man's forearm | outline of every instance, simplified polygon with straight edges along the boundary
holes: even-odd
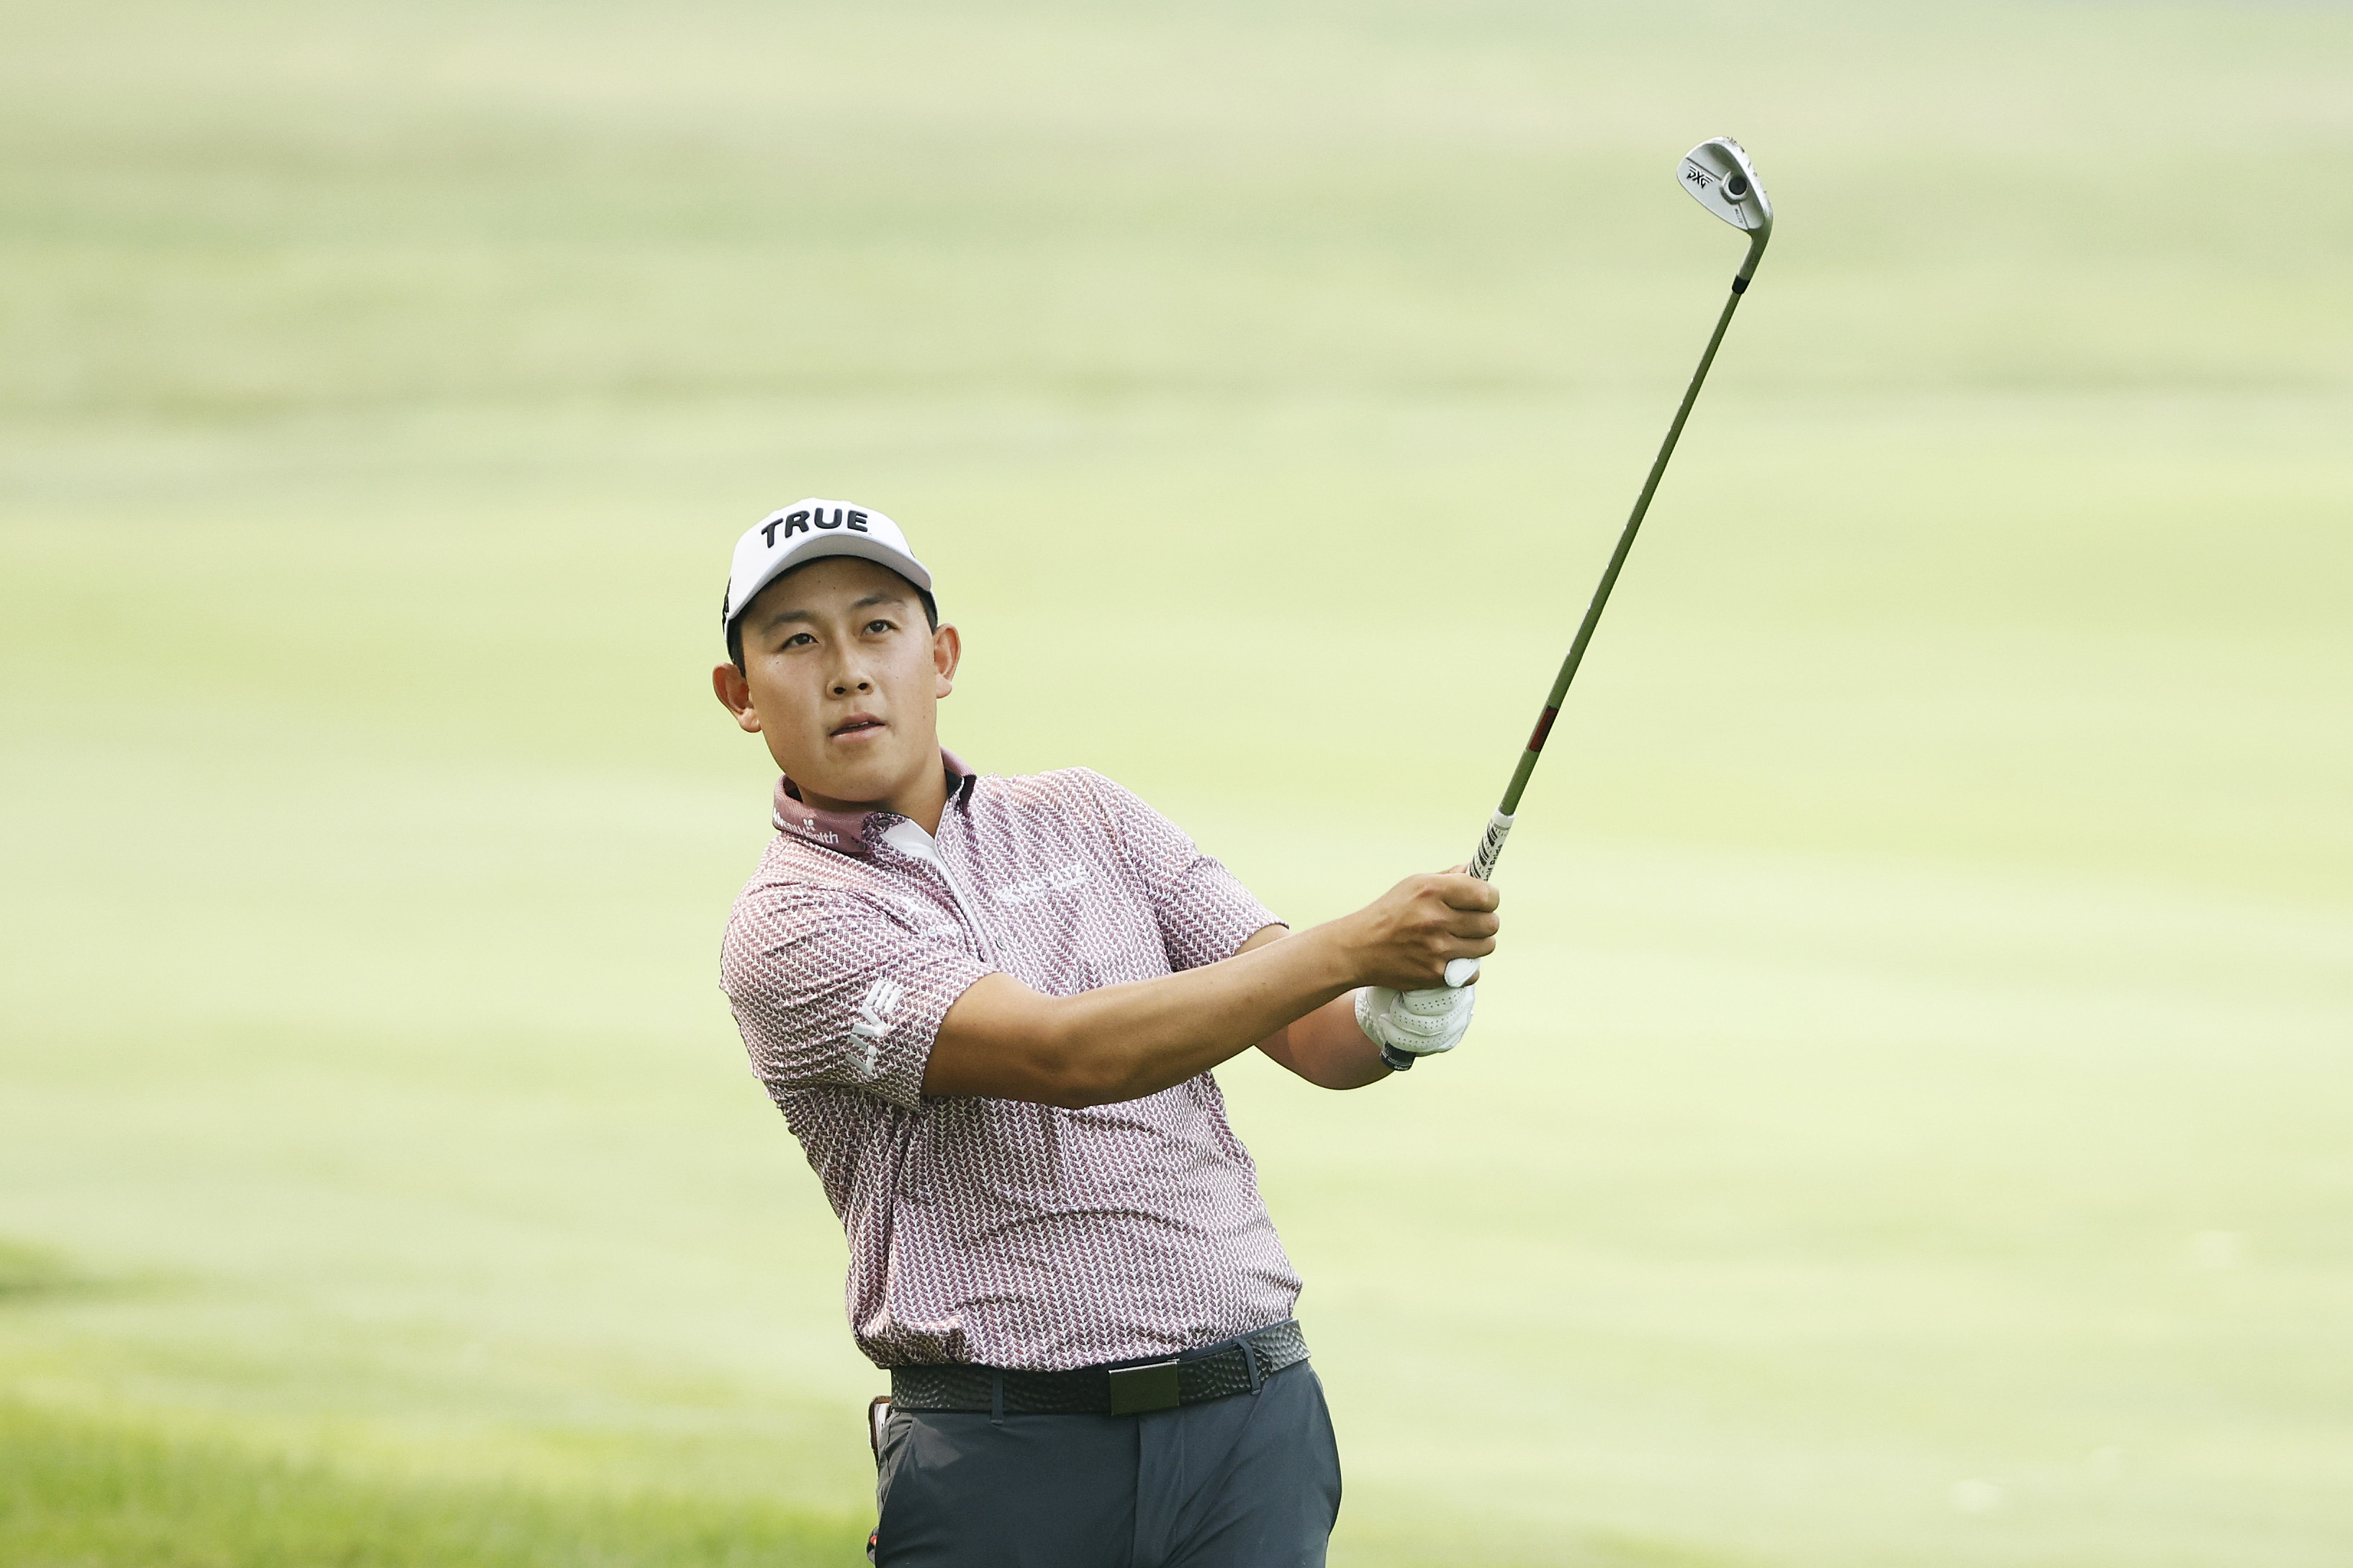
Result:
[[[922,1087],[927,1095],[998,1098],[1075,1107],[1132,1100],[1182,1082],[1278,1033],[1362,984],[1408,989],[1440,984],[1448,962],[1493,952],[1498,923],[1493,887],[1457,872],[1408,878],[1366,908],[1292,937],[1271,926],[1256,933],[1233,958],[1167,976],[1059,998],[1044,996],[1001,972],[982,977],[950,1007],[934,1039]],[[1303,1037],[1323,1054],[1338,1053],[1333,1087],[1351,1087],[1363,1068],[1335,1024],[1318,1023]]]
[[[1072,1107],[1129,1100],[1185,1081],[1277,1034],[1356,987],[1356,971],[1341,921],[1276,941],[1256,941],[1230,960],[1155,979],[1096,989],[1068,997],[1045,997],[1002,973],[979,980],[951,1007],[939,1031],[923,1084],[925,1094],[1018,1099]]]
[[[1346,1089],[1366,1086],[1392,1076],[1377,1047],[1357,1025],[1354,989],[1304,1015],[1259,1045],[1265,1054],[1301,1078],[1324,1089]]]

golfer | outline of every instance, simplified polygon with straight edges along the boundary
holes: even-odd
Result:
[[[1293,1307],[1302,1284],[1279,1240],[1210,1069],[1250,1047],[1324,1088],[1355,1089],[1388,1077],[1380,1047],[1419,1057],[1452,1048],[1470,1022],[1472,992],[1440,987],[1446,963],[1493,951],[1496,891],[1464,874],[1413,876],[1360,911],[1294,934],[1174,826],[1121,786],[1084,768],[1014,777],[978,774],[939,746],[935,706],[954,689],[961,637],[938,618],[932,578],[892,521],[870,508],[813,497],[767,517],[737,543],[723,613],[730,660],[713,670],[717,697],[777,764],[773,840],[734,906],[723,945],[723,984],[755,1069],[802,1144],[849,1236],[848,1312],[860,1349],[892,1375],[872,1550],[884,1568],[1321,1564],[1342,1493],[1335,1437]]]

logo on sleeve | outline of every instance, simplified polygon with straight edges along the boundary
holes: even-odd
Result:
[[[861,999],[857,1016],[849,1026],[849,1035],[865,1042],[864,1074],[871,1079],[878,1072],[879,1047],[895,1026],[895,1016],[905,997],[905,987],[888,977],[877,980]]]

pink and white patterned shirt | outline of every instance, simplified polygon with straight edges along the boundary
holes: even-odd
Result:
[[[1128,1102],[1076,1110],[986,1098],[925,1098],[920,1087],[941,1020],[967,985],[997,970],[1053,996],[1159,976],[1225,959],[1275,919],[1216,860],[1130,792],[1084,768],[1020,777],[976,776],[944,752],[951,791],[936,838],[892,813],[834,814],[807,807],[783,780],[776,792],[776,837],[735,904],[723,946],[723,981],[755,1069],[801,1142],[849,1236],[848,1311],[860,1348],[880,1366],[955,1362],[1046,1371],[1170,1354],[1290,1318],[1299,1289],[1211,1074]]]

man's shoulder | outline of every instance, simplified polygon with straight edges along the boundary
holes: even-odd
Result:
[[[986,775],[976,780],[969,805],[976,826],[988,832],[1011,835],[1020,839],[1086,837],[1114,845],[1122,841],[1138,816],[1149,814],[1150,808],[1130,791],[1092,768],[1075,766],[1021,775]]]
[[[987,774],[975,780],[974,802],[1016,811],[1057,812],[1078,810],[1099,814],[1105,797],[1120,788],[1097,771],[1079,765],[1029,774]]]
[[[882,878],[863,860],[818,847],[781,831],[772,836],[754,873],[740,889],[730,912],[730,935],[749,925],[765,923],[786,914],[872,905],[882,901]]]

